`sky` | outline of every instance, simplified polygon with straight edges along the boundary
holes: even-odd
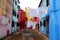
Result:
[[[40,0],[18,0],[20,1],[20,5],[21,9],[25,10],[25,8],[29,7],[30,8],[37,9],[40,2]]]

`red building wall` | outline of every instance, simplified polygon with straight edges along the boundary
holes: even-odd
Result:
[[[18,19],[19,24],[21,20],[22,21],[23,18],[25,22],[26,20],[26,14],[23,10],[19,10],[18,13],[19,18]]]
[[[20,23],[20,29],[24,24],[25,29],[26,27],[27,17],[26,16],[26,12],[22,10],[20,10],[18,11],[18,15],[19,19],[18,17],[18,23]],[[24,23],[21,21],[24,20]]]

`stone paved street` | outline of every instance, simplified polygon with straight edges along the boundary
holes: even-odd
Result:
[[[25,30],[18,32],[14,34],[11,36],[9,36],[1,40],[48,40],[48,38],[39,32],[38,32],[34,30],[26,30],[24,31]]]

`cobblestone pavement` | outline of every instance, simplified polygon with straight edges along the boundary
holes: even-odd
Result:
[[[48,38],[41,33],[37,31],[33,30],[23,30],[21,31],[16,33],[11,36],[8,37],[1,40],[48,40]]]

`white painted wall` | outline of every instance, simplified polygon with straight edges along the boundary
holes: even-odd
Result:
[[[10,35],[11,33],[11,22],[9,23],[8,21],[10,20],[8,18],[4,16],[0,16],[0,38],[5,37],[3,36],[7,36],[7,31],[9,28],[10,31]],[[5,27],[6,22],[7,24]]]

